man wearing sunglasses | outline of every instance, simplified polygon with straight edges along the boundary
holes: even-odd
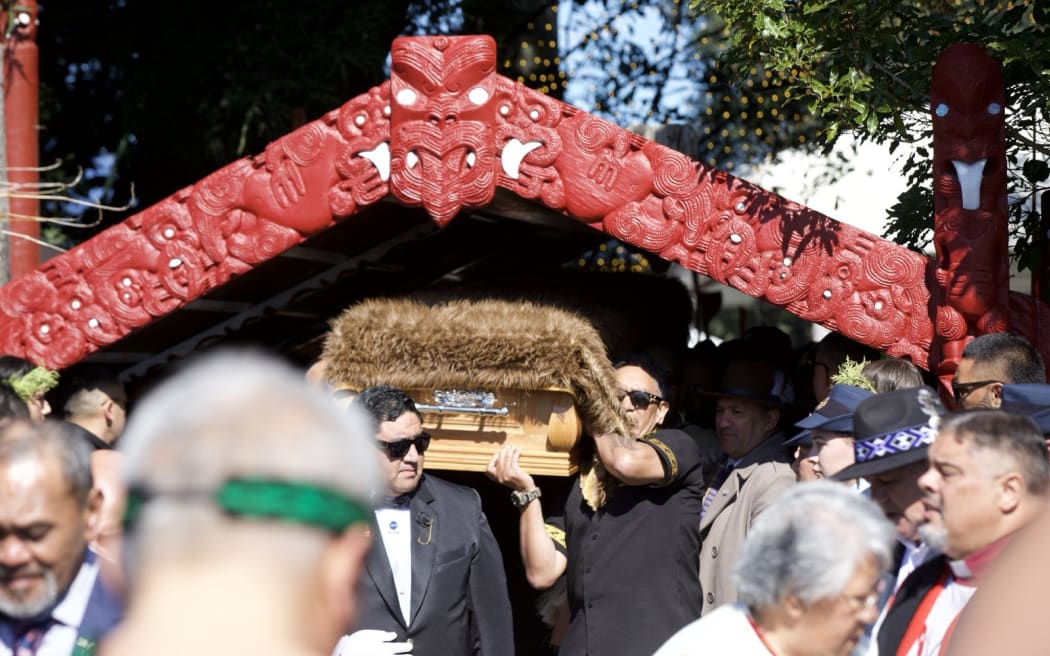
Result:
[[[564,532],[546,527],[538,489],[532,476],[519,465],[520,448],[506,445],[491,458],[486,473],[496,481],[512,489],[511,502],[518,509],[522,557],[529,583],[536,589],[548,590],[565,575],[571,618],[558,650],[560,656],[651,654],[676,631],[699,616],[698,535],[695,518],[700,509],[703,459],[697,443],[684,431],[659,428],[669,409],[661,367],[649,357],[637,356],[618,365],[615,383],[619,387],[620,406],[628,421],[628,436],[609,434],[581,437],[592,442],[598,466],[574,480],[564,506]],[[598,487],[604,494],[589,494]]]
[[[424,474],[425,453],[431,441],[414,402],[404,391],[388,385],[367,388],[353,401],[373,418],[377,428],[375,446],[389,485],[375,512],[377,530],[374,545],[367,559],[367,573],[360,588],[362,609],[359,625],[363,630],[347,637],[344,653],[353,656],[412,653],[416,656],[512,656],[514,652],[512,617],[501,555],[476,491]]]
[[[1038,351],[1023,337],[1006,333],[990,333],[975,338],[964,349],[952,382],[954,400],[956,409],[999,408],[1002,402],[1002,388],[1004,384],[1031,383],[1046,383],[1043,361]]]

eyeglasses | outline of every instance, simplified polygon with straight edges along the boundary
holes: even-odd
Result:
[[[977,389],[993,384],[1002,384],[1002,381],[994,380],[985,380],[983,381],[976,381],[968,383],[958,383],[953,381],[952,385],[954,401],[957,406],[960,406],[967,397]]]
[[[875,587],[874,591],[866,595],[858,595],[854,596],[843,593],[840,598],[848,602],[854,612],[868,611],[876,607],[885,587],[885,581],[879,580]]]
[[[397,459],[404,457],[413,445],[416,447],[417,452],[421,455],[428,449],[431,438],[430,434],[424,431],[414,437],[393,441],[376,440],[377,446],[385,452],[390,458]]]
[[[665,401],[662,397],[644,391],[636,390],[621,392],[620,401],[625,397],[629,399],[633,407],[639,410],[644,410],[648,408],[650,404]]]

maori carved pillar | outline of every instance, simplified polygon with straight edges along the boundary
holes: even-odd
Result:
[[[930,355],[940,354],[940,362],[931,362],[931,370],[936,372],[947,391],[964,347],[976,335],[1007,330],[1009,315],[1009,287],[1005,145],[1004,88],[998,63],[976,44],[954,44],[944,51],[934,66],[931,84],[931,108],[934,138],[933,177],[937,299],[936,339]]]

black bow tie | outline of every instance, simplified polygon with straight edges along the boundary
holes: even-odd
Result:
[[[412,498],[407,494],[403,494],[395,497],[385,497],[379,505],[380,508],[395,509],[408,509]]]

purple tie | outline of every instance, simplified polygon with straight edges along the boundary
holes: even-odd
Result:
[[[720,488],[726,480],[733,467],[728,458],[726,458],[717,470],[709,487],[703,498],[701,511],[699,517],[701,522],[708,509],[718,492]]]
[[[13,652],[13,656],[35,656],[45,634],[47,629],[47,624],[28,624],[22,626],[17,629],[16,638]]]

